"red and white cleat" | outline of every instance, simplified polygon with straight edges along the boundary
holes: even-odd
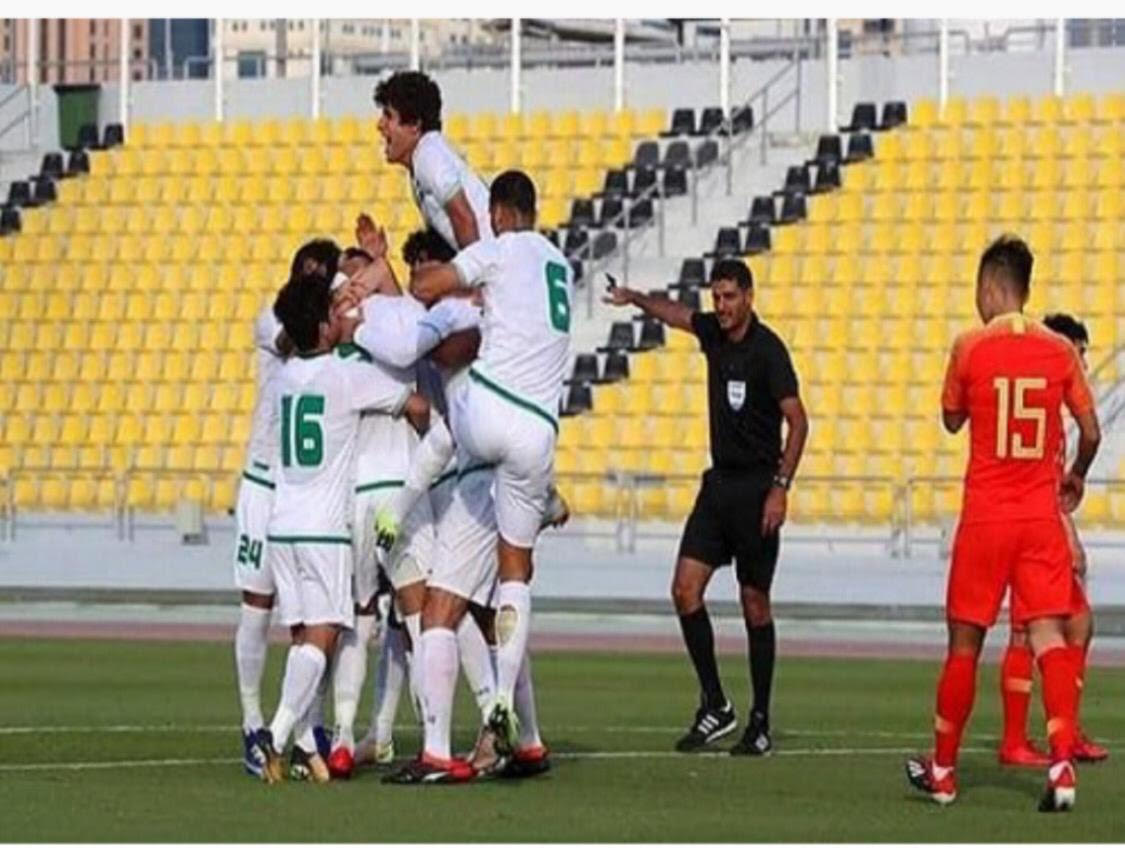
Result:
[[[956,799],[957,793],[956,782],[953,769],[948,769],[940,779],[936,776],[933,762],[931,758],[922,756],[907,759],[904,766],[909,783],[916,789],[926,794],[935,802],[943,806],[951,804]]]
[[[355,760],[352,752],[344,746],[337,746],[330,754],[327,760],[327,764],[330,775],[336,779],[349,779],[355,767]]]
[[[1072,763],[1068,761],[1062,761],[1051,765],[1048,771],[1048,783],[1038,807],[1040,812],[1054,812],[1069,811],[1073,809],[1076,801],[1076,773]]]
[[[1031,741],[1026,740],[1014,743],[1002,742],[998,752],[998,760],[1001,765],[1010,766],[1043,768],[1049,766],[1050,758],[1046,753],[1039,749]]]
[[[1080,731],[1073,751],[1073,756],[1076,761],[1084,763],[1090,763],[1104,761],[1109,757],[1108,749],[1092,741],[1085,733]]]
[[[445,759],[437,758],[423,752],[418,759],[410,762],[397,772],[384,777],[383,782],[390,784],[453,784],[471,782],[476,776],[476,772],[468,762],[460,759]]]
[[[551,768],[548,749],[543,744],[523,747],[515,749],[500,775],[505,778],[527,778],[548,772]]]

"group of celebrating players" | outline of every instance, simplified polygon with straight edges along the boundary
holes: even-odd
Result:
[[[407,169],[425,229],[409,236],[402,253],[411,270],[405,292],[387,258],[387,237],[365,214],[357,219],[357,247],[341,251],[331,240],[313,240],[295,253],[289,280],[255,322],[260,389],[236,511],[235,575],[243,596],[235,646],[246,770],[272,784],[285,778],[281,753],[292,738],[288,776],[318,782],[350,776],[357,762],[393,762],[393,721],[406,679],[425,732],[421,754],[386,779],[398,783],[465,782],[479,775],[528,776],[549,770],[548,752],[539,735],[528,648],[532,551],[540,529],[564,522],[570,513],[552,485],[558,409],[569,353],[573,274],[561,252],[535,229],[536,187],[522,171],[504,171],[487,188],[441,135],[441,92],[426,75],[407,71],[381,82],[374,92],[386,159]],[[278,708],[268,725],[261,716],[260,689],[273,606],[291,636]],[[479,706],[481,730],[468,758],[454,758],[451,749],[451,718],[459,664]],[[380,646],[372,724],[357,746],[353,729],[375,628]],[[323,703],[332,683],[335,733],[324,730]]]
[[[539,733],[528,651],[532,554],[538,532],[570,515],[552,482],[558,406],[568,362],[573,275],[565,257],[535,229],[536,189],[525,173],[506,170],[487,188],[441,134],[441,92],[425,74],[403,71],[380,83],[375,92],[386,159],[405,168],[426,229],[409,237],[402,254],[411,271],[404,289],[387,260],[386,235],[364,215],[357,220],[357,247],[343,251],[326,239],[298,249],[289,280],[255,324],[260,390],[237,508],[236,578],[243,596],[235,646],[246,770],[272,784],[284,778],[280,754],[292,738],[289,776],[320,782],[351,775],[357,763],[394,761],[393,722],[405,680],[424,730],[421,753],[386,779],[398,783],[465,782],[479,776],[529,776],[549,769],[548,753]],[[984,639],[1009,591],[1013,635],[1001,669],[1006,724],[1000,762],[1049,768],[1041,810],[1059,812],[1075,805],[1075,760],[1100,760],[1108,754],[1079,731],[1077,712],[1092,624],[1084,587],[1084,558],[1071,522],[1100,439],[1096,411],[1084,371],[1085,330],[1063,314],[1041,324],[1025,315],[1034,257],[1021,239],[1005,234],[983,252],[975,297],[983,325],[955,340],[942,394],[943,423],[951,434],[969,422],[970,455],[947,592],[948,652],[938,686],[933,755],[907,760],[909,782],[943,805],[956,799],[956,757],[974,698],[976,669]],[[277,711],[268,725],[262,717],[259,691],[273,606],[292,635]],[[480,732],[471,754],[454,758],[449,732],[459,666],[480,709]],[[1050,754],[1035,751],[1026,736],[1033,659],[1040,669]],[[357,745],[353,727],[366,674],[368,647],[376,630],[379,655],[371,726]],[[1079,426],[1077,452],[1067,469],[1061,405],[1065,404]],[[323,730],[323,703],[332,682],[335,733]]]

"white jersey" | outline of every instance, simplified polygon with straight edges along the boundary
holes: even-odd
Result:
[[[274,398],[279,417],[279,466],[274,507],[270,522],[270,541],[300,541],[351,542],[349,529],[354,483],[354,461],[361,411],[372,410],[399,415],[412,389],[373,372],[372,366],[334,351],[307,357],[296,356],[287,361],[277,377]]]
[[[283,329],[270,306],[262,310],[254,321],[254,342],[257,359],[257,392],[247,449],[246,470],[258,475],[271,470],[277,458],[278,442],[276,405],[272,395],[273,387],[278,373],[284,364],[284,358],[277,349],[277,339]]]
[[[572,270],[561,252],[537,231],[526,230],[503,233],[500,237],[482,240],[461,251],[452,262],[465,286],[480,287],[483,296],[482,341],[478,357],[470,372],[472,379],[537,407],[557,424],[557,413],[570,350],[570,311],[573,294]]]
[[[406,419],[380,411],[365,411],[361,413],[356,447],[355,468],[355,486],[357,491],[366,490],[374,484],[403,480],[417,439],[416,432]],[[363,363],[368,373],[380,379],[380,385],[390,389],[396,387],[411,389],[416,385],[413,369],[400,369],[371,358],[355,345],[338,347],[337,353],[347,360],[358,363]]]
[[[421,136],[412,155],[411,166],[411,186],[414,199],[426,225],[439,233],[454,250],[460,248],[445,208],[458,192],[463,191],[475,216],[480,238],[492,237],[489,209],[489,191],[485,184],[471,169],[440,132],[430,131]]]

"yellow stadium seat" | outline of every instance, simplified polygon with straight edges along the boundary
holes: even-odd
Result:
[[[921,129],[928,128],[936,124],[938,117],[938,108],[937,103],[932,100],[921,100],[912,106],[909,117],[911,125],[915,126]]]
[[[636,126],[633,132],[636,136],[649,137],[655,137],[666,128],[668,112],[661,108],[644,110],[637,118]]]
[[[601,110],[584,111],[579,118],[579,136],[586,138],[601,138],[607,136],[609,129],[609,121],[606,112]]]

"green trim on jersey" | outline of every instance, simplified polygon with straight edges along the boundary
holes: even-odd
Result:
[[[458,473],[458,480],[474,473],[494,469],[497,465],[493,463],[479,463],[468,467]]]
[[[270,542],[293,544],[337,544],[350,545],[352,541],[350,537],[333,536],[325,535],[267,535],[266,539]]]
[[[269,471],[270,467],[268,464],[254,460],[251,463],[252,467],[256,468],[263,471]]]
[[[474,367],[470,367],[469,372],[470,378],[474,381],[481,384],[509,402],[534,414],[547,422],[557,434],[559,430],[558,421],[550,414],[539,406],[528,400],[511,392],[482,374]]]
[[[350,342],[338,344],[334,351],[340,359],[347,359],[354,356],[362,361],[373,362],[371,354],[359,345]]]
[[[457,469],[452,469],[442,474],[430,484],[430,489],[433,489],[449,480],[457,477],[458,473]]]
[[[244,479],[272,490],[275,490],[275,483],[256,476],[247,471],[243,471],[242,476]]]
[[[405,480],[381,480],[357,485],[354,490],[357,494],[388,488],[397,488],[405,486]]]

